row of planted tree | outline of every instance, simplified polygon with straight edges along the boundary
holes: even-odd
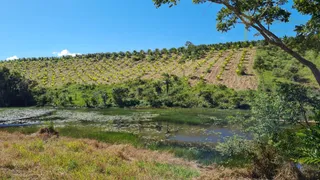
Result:
[[[11,61],[0,64],[2,66],[9,68],[11,71],[18,72],[28,79],[35,80],[42,86],[50,86],[48,87],[60,86],[68,83],[87,84],[106,84],[119,83],[137,78],[150,79],[158,79],[163,73],[172,74],[181,77],[196,77],[203,80],[207,74],[210,74],[214,66],[221,66],[216,64],[223,56],[225,54],[230,54],[225,59],[220,72],[217,78],[221,79],[222,74],[226,68],[227,64],[232,60],[236,63],[240,61],[236,58],[232,59],[234,53],[239,53],[239,51],[235,49],[229,50],[220,50],[218,51],[211,49],[204,58],[192,61],[186,61],[180,56],[174,55],[170,58],[161,57],[156,61],[137,61],[124,59],[120,60],[104,59],[100,60],[90,59],[87,60],[75,59],[73,61],[63,60],[57,62],[47,61],[31,61],[22,63],[19,61]],[[248,50],[244,50],[245,53]]]
[[[87,59],[91,58],[96,60],[100,60],[104,58],[108,59],[117,60],[125,58],[134,60],[136,61],[146,59],[152,61],[157,60],[162,57],[166,58],[170,58],[171,55],[175,54],[181,56],[183,60],[192,59],[196,59],[203,58],[206,54],[206,53],[212,49],[217,50],[237,49],[242,48],[252,47],[260,44],[264,44],[264,41],[240,41],[238,42],[231,42],[215,44],[203,45],[194,45],[191,43],[186,43],[186,46],[177,48],[173,48],[167,49],[167,48],[151,50],[152,49],[146,50],[148,51],[143,50],[137,51],[135,50],[131,52],[130,51],[122,52],[123,51],[118,52],[114,52],[86,54],[77,55],[74,57],[70,56],[56,57],[42,57],[22,58],[14,61],[57,61],[61,60],[82,59]]]

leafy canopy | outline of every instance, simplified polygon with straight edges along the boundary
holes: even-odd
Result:
[[[251,1],[243,0],[191,0],[196,4],[201,4],[206,2],[220,4],[225,6],[220,9],[217,15],[217,30],[222,32],[226,32],[233,28],[236,24],[240,22],[245,24],[246,28],[252,27],[257,29],[258,31],[264,28],[262,24],[268,25],[272,25],[276,21],[285,22],[289,22],[289,20],[291,13],[283,7],[289,2],[286,0],[249,0]],[[296,31],[298,32],[297,36],[311,37],[320,38],[319,32],[320,28],[319,26],[320,22],[320,1],[308,0],[294,0],[293,8],[297,9],[301,14],[312,16],[306,24],[302,24],[296,27]],[[157,8],[164,4],[169,4],[169,8],[175,5],[180,1],[178,0],[152,0]],[[273,38],[272,34],[268,33],[264,33],[261,35]]]

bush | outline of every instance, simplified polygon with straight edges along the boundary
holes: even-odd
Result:
[[[128,88],[124,88],[120,87],[118,88],[114,88],[112,91],[113,101],[114,99],[115,104],[119,106],[120,107],[124,107],[125,105],[124,101],[126,100],[124,99],[128,97],[129,90]]]
[[[238,156],[249,157],[247,156],[251,153],[253,146],[252,148],[252,143],[244,138],[236,135],[235,136],[229,137],[224,138],[224,142],[222,143],[218,143],[216,147],[216,150],[222,154],[224,156],[234,157]]]
[[[231,156],[240,156],[252,160],[253,171],[252,171],[254,178],[262,178],[273,179],[277,177],[286,177],[289,179],[293,177],[303,177],[299,169],[295,167],[293,160],[297,161],[303,166],[308,165],[312,165],[319,168],[320,163],[319,159],[320,155],[319,151],[320,137],[319,123],[320,115],[319,109],[320,105],[320,99],[319,95],[313,95],[312,90],[298,84],[282,83],[277,83],[274,91],[268,92],[260,92],[256,94],[252,103],[251,117],[237,120],[234,123],[243,128],[245,132],[250,134],[252,140],[244,140],[237,137],[227,138],[224,143],[219,143],[216,148],[224,155]],[[311,119],[317,121],[315,126],[310,125],[307,114],[315,114]],[[297,128],[299,128],[297,135],[291,132],[297,132]],[[298,123],[302,126],[297,127]]]
[[[47,105],[72,106],[93,108],[94,107],[109,107],[113,106],[120,107],[132,107],[136,106],[151,107],[160,107],[164,106],[169,107],[181,107],[185,108],[200,107],[204,106],[213,108],[218,107],[227,109],[232,108],[242,108],[241,105],[245,104],[249,105],[248,98],[242,98],[247,95],[244,93],[238,93],[234,90],[230,89],[223,85],[212,85],[204,83],[199,83],[192,87],[185,78],[179,78],[176,76],[169,75],[164,77],[164,81],[154,80],[143,80],[139,79],[128,81],[122,84],[104,85],[97,85],[93,86],[89,85],[79,85],[73,84],[68,86],[64,86],[60,88],[53,88],[43,92],[38,92],[36,98],[38,105]]]
[[[162,101],[158,99],[152,99],[154,98],[150,99],[148,100],[150,101],[148,101],[151,106],[157,108],[161,107],[162,105]]]

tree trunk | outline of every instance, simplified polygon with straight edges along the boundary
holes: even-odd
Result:
[[[166,90],[168,96],[169,90],[169,82],[166,82]]]
[[[275,44],[278,46],[283,50],[292,56],[296,59],[301,63],[309,68],[313,74],[319,86],[320,86],[320,71],[315,64],[310,61],[309,61],[304,58],[299,54],[291,49],[284,44],[282,43],[280,44]]]
[[[265,28],[259,21],[254,22],[259,26],[254,25],[250,25],[260,32],[263,37],[264,37],[266,41],[274,45],[279,47],[286,52],[292,56],[296,59],[302,64],[306,66],[310,69],[314,76],[319,86],[320,86],[320,71],[315,64],[310,61],[307,60],[301,56],[301,55],[294,51],[283,43],[282,40],[270,31]]]

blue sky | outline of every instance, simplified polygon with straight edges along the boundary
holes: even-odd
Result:
[[[159,9],[155,8],[151,0],[123,0],[119,1],[103,0],[50,0],[46,1],[40,0],[3,0],[0,7],[0,59],[5,59],[16,56],[20,58],[25,57],[54,56],[71,53],[84,53],[106,52],[161,48],[179,47],[184,45],[186,41],[190,41],[196,44],[207,44],[231,41],[240,41],[244,40],[244,27],[241,25],[227,33],[216,32],[215,25],[216,14],[220,6],[208,3],[200,5],[196,5],[192,4],[191,0],[183,0],[178,6],[171,8],[164,6]],[[272,27],[278,35],[294,35],[293,28],[295,23],[290,23],[286,25],[275,25]],[[292,20],[301,22],[304,18],[294,13]],[[251,32],[247,35],[249,40],[260,39],[253,36],[254,32]]]

